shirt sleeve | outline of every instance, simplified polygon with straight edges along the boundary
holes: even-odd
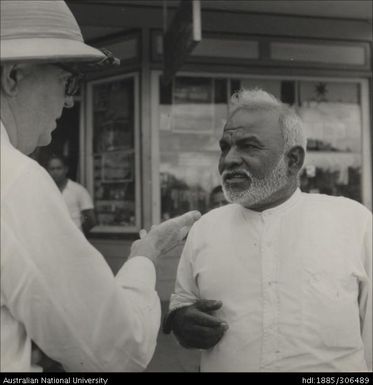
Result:
[[[372,338],[373,340],[372,331],[373,325],[372,320],[372,304],[373,300],[372,295],[372,217],[370,212],[369,214],[369,219],[364,236],[363,251],[363,262],[366,273],[366,280],[360,284],[359,305],[361,328],[362,337],[364,345],[365,358],[369,370],[372,371],[372,363],[373,359],[372,352]]]
[[[200,296],[196,280],[194,278],[193,265],[193,261],[196,256],[195,251],[193,246],[198,235],[196,225],[194,225],[189,234],[182,253],[178,266],[174,293],[171,296],[169,308],[170,313],[178,308],[193,304]]]
[[[104,372],[119,371],[141,371],[147,366],[155,350],[157,333],[160,325],[160,302],[155,290],[155,269],[151,261],[143,257],[135,257],[126,262],[115,277],[100,253],[90,245],[81,232],[72,223],[61,196],[49,177],[40,170],[22,173],[2,202],[1,245],[2,250],[1,269],[1,289],[5,304],[14,318],[25,327],[28,336],[49,356],[62,364],[67,371],[100,371]]]

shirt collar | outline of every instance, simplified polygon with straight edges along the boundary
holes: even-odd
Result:
[[[245,212],[250,213],[250,215],[254,215],[259,217],[264,218],[280,214],[288,210],[299,202],[300,198],[301,200],[302,193],[298,187],[291,196],[284,202],[272,208],[265,210],[261,212],[256,211],[242,207],[243,208]]]
[[[269,209],[263,211],[261,215],[267,216],[279,214],[288,210],[296,204],[300,200],[301,196],[301,192],[299,188],[297,188],[294,192],[286,201],[279,205]]]

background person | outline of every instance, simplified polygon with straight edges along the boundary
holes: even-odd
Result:
[[[214,187],[211,191],[209,199],[209,204],[210,210],[216,208],[221,207],[227,204],[228,203],[226,199],[221,185],[219,185]]]
[[[306,146],[302,121],[294,112],[271,95],[261,90],[242,90],[232,98],[233,110],[229,115],[220,143],[221,152],[219,164],[225,195],[232,204],[211,211],[202,217],[191,229],[178,267],[175,291],[171,298],[169,314],[164,325],[166,333],[172,330],[183,347],[203,349],[201,360],[201,371],[243,371],[248,372],[277,371],[340,372],[372,370],[372,217],[370,211],[355,201],[342,197],[302,193],[298,187],[298,176],[304,161]]]
[[[180,242],[192,224],[199,216],[199,212],[192,212],[153,227],[149,233],[142,231],[142,238],[133,243],[128,260],[121,268],[115,277],[101,254],[91,246],[82,233],[73,223],[59,190],[46,171],[28,156],[36,147],[48,145],[57,120],[61,115],[64,107],[72,107],[74,94],[77,90],[77,72],[93,65],[101,66],[116,61],[110,55],[85,44],[75,18],[63,1],[1,1],[0,2],[1,52],[1,285],[0,333],[1,355],[1,372],[40,372],[42,368],[32,361],[32,345],[33,341],[49,358],[61,363],[66,371],[86,372],[139,371],[146,367],[154,352],[160,321],[160,301],[155,289],[155,262],[159,256]]]
[[[86,234],[96,225],[96,221],[93,203],[88,191],[80,184],[71,180],[67,176],[69,170],[67,160],[62,156],[54,154],[47,159],[46,169],[57,185],[62,194],[74,223]]]

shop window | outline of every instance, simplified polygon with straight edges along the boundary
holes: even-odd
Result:
[[[91,155],[89,159],[91,163],[88,168],[91,172],[88,176],[95,207],[98,224],[92,232],[115,233],[137,231],[139,227],[140,214],[139,167],[138,132],[137,77],[127,75],[92,82],[88,84],[88,151]]]
[[[177,77],[171,86],[166,87],[160,86],[160,124],[159,131],[160,153],[161,216],[164,220],[196,207],[203,212],[207,211],[209,191],[220,183],[217,169],[218,153],[218,143],[225,121],[227,113],[227,80],[204,77]]]
[[[303,119],[308,140],[305,166],[301,176],[301,187],[305,191],[325,193],[331,195],[343,195],[358,201],[362,200],[361,172],[362,168],[362,117],[359,94],[360,95],[359,85],[355,83],[340,83],[317,81],[302,81],[298,84],[300,89],[298,112]]]
[[[217,78],[206,76],[179,76],[165,88],[160,81],[159,152],[160,182],[160,204],[161,220],[180,214],[188,210],[195,209],[205,212],[209,210],[209,194],[220,182],[217,166],[220,153],[218,143],[227,117],[229,100],[232,93],[242,87],[249,88],[259,87],[271,93],[297,110],[304,120],[308,144],[305,166],[301,174],[301,187],[303,191],[345,196],[365,203],[363,189],[369,191],[371,183],[370,176],[363,178],[362,172],[363,158],[365,163],[369,162],[369,154],[364,154],[362,149],[363,135],[367,128],[363,123],[363,106],[361,102],[361,83],[355,82],[309,81],[273,78]]]

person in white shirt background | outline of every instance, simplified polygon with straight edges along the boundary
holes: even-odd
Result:
[[[129,257],[115,277],[100,253],[88,242],[81,231],[74,225],[58,188],[45,170],[28,156],[37,146],[47,145],[63,109],[73,106],[73,94],[77,91],[76,72],[94,64],[98,67],[115,63],[115,58],[84,43],[78,24],[64,1],[1,0],[1,222],[1,310],[0,335],[2,372],[37,372],[43,369],[31,359],[33,342],[50,358],[62,364],[65,370],[82,372],[141,371],[146,367],[153,355],[160,322],[160,301],[155,289],[155,262],[162,253],[177,245],[200,214],[191,212],[153,227],[149,232],[141,230],[141,238],[133,243]]]
[[[82,230],[87,235],[91,229],[96,225],[96,220],[93,203],[88,191],[80,184],[67,177],[69,169],[67,160],[63,155],[53,154],[48,157],[46,164],[46,169],[53,179],[61,192],[70,213],[71,217],[78,228]]]
[[[263,90],[240,90],[232,98],[232,107],[220,143],[221,152],[219,166],[225,196],[231,204],[211,211],[203,216],[191,229],[178,267],[174,293],[171,297],[169,313],[164,323],[164,330],[167,334],[172,330],[181,345],[187,348],[202,349],[201,371],[290,372],[339,372],[372,370],[372,213],[358,202],[342,197],[302,193],[298,186],[298,176],[304,162],[306,143],[301,120],[294,111]]]

